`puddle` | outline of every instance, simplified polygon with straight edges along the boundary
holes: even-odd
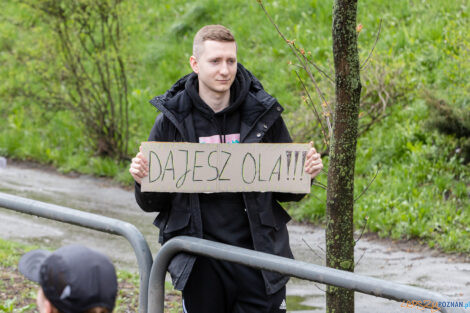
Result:
[[[291,295],[286,297],[287,311],[287,312],[308,311],[310,311],[316,309],[320,309],[320,307],[314,307],[302,304],[306,301],[306,298],[301,296]]]

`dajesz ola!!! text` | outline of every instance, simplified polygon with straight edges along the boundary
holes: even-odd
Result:
[[[176,181],[176,187],[179,188],[184,184],[188,176],[193,182],[204,181],[213,181],[217,180],[224,181],[228,181],[233,180],[229,177],[224,177],[224,172],[233,154],[224,150],[220,152],[223,157],[220,166],[216,164],[214,156],[218,151],[214,150],[207,153],[204,151],[195,151],[190,160],[189,150],[177,150],[184,155],[184,166],[181,168],[183,171],[178,178],[176,174],[173,151],[169,151],[163,162],[155,152],[150,151],[149,158],[151,166],[155,164],[158,168],[156,177],[150,175],[149,180],[151,183],[159,180],[163,182],[167,173],[171,176],[170,180]],[[262,178],[262,158],[261,153],[254,155],[248,152],[243,157],[240,174],[244,183],[251,184],[256,180],[260,182],[272,181],[274,177],[274,180],[281,181],[282,156],[279,156],[272,167],[268,171],[266,176]],[[209,168],[212,175],[201,180],[200,170]],[[305,156],[306,152],[302,152],[302,168],[305,161]],[[293,176],[291,179],[295,180],[297,166],[295,166]],[[286,169],[286,175],[288,175],[289,165]],[[297,179],[302,180],[302,176]],[[187,175],[191,173],[192,171],[192,175]]]
[[[228,145],[212,144],[153,143],[146,146],[145,155],[149,162],[149,176],[145,179],[147,184],[167,188],[172,188],[176,191],[183,189],[193,189],[214,192],[213,188],[221,188],[230,191],[257,191],[282,191],[282,187],[287,192],[308,192],[310,187],[310,180],[304,169],[308,145],[302,144],[232,144]]]

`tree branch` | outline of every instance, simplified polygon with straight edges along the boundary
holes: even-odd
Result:
[[[354,199],[354,203],[355,202],[359,199],[360,199],[363,194],[368,190],[370,186],[374,181],[378,174],[380,169],[380,166],[378,166],[377,170],[373,178],[366,187],[367,188],[364,188],[360,195]]]
[[[382,19],[380,19],[379,26],[376,37],[374,44],[368,56],[361,66],[360,65],[360,70],[362,70],[370,58],[375,48],[380,36],[382,21]]]

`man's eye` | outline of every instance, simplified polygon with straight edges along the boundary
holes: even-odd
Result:
[[[218,63],[218,60],[211,60],[210,62],[215,64]]]

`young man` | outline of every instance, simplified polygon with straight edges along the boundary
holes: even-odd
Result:
[[[32,250],[21,257],[19,264],[19,271],[28,279],[40,284],[37,296],[37,306],[40,313],[109,313],[113,311],[117,294],[117,280],[114,267],[111,262],[105,255],[80,245],[71,245],[60,248],[52,253],[45,250]]]
[[[150,101],[162,114],[158,115],[149,137],[149,141],[224,143],[288,143],[292,141],[281,115],[283,109],[275,99],[265,92],[260,82],[237,61],[237,48],[234,37],[229,30],[219,24],[202,27],[194,38],[193,53],[189,60],[193,73],[184,76],[163,95],[156,97]],[[176,235],[189,235],[292,258],[286,224],[291,219],[278,202],[299,200],[305,195],[266,192],[228,193],[204,193],[196,194],[141,192],[140,183],[148,174],[148,162],[140,151],[133,160],[129,170],[136,182],[135,189],[136,200],[143,210],[160,212],[154,223],[160,230],[159,240],[162,244]],[[172,261],[169,268],[175,288],[183,291],[183,304],[186,312],[210,313],[255,312],[285,312],[285,285],[289,278],[273,272],[255,270],[248,267],[180,253]],[[313,147],[307,155],[305,170],[313,179],[323,168],[320,156]]]

